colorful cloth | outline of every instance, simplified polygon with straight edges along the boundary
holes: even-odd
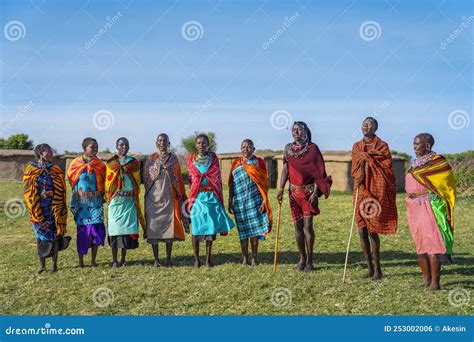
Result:
[[[407,216],[411,234],[416,246],[418,254],[444,254],[451,255],[453,251],[454,236],[453,215],[456,198],[456,188],[455,184],[454,173],[449,164],[444,157],[434,153],[414,161],[409,169],[406,177],[407,207]]]
[[[421,160],[415,159],[409,170],[409,171],[418,182],[424,186],[430,191],[435,193],[446,202],[448,219],[450,223],[451,228],[454,229],[454,222],[453,215],[456,198],[456,189],[454,173],[450,165],[444,157],[433,152],[426,157],[428,157],[425,163]]]
[[[78,181],[72,190],[70,209],[74,216],[75,221],[77,225],[83,225],[99,223],[104,223],[103,196],[102,192],[98,191],[97,183],[95,173],[88,174],[85,170],[79,177]]]
[[[126,156],[124,161],[120,160],[116,154],[106,162],[106,171],[105,192],[108,203],[108,232],[109,236],[129,235],[138,235],[138,223],[145,227],[145,222],[142,213],[139,199],[140,187],[140,164],[138,160],[130,156]],[[136,240],[138,236],[133,236]]]
[[[162,241],[185,240],[185,231],[189,231],[189,219],[186,215],[185,207],[187,202],[187,197],[183,178],[179,161],[175,154],[169,153],[167,157],[164,161],[160,160],[158,154],[154,153],[146,159],[143,170],[143,180],[145,188],[145,213],[147,236],[148,243],[155,243]]]
[[[289,200],[292,217],[295,222],[304,218],[320,214],[317,198],[312,202],[309,201],[315,185],[317,188],[317,197],[323,196],[324,195],[326,199],[330,194],[330,188],[332,184],[332,178],[326,174],[324,159],[317,145],[311,142],[300,145],[293,143],[288,144],[285,149],[284,163],[288,163],[288,170],[290,185],[290,191]]]
[[[89,162],[86,162],[83,157],[78,157],[71,162],[68,169],[67,176],[72,188],[77,184],[82,173],[86,170],[88,174],[94,173],[97,179],[97,187],[98,191],[104,191],[105,180],[106,172],[106,167],[104,163],[97,157],[93,157]]]
[[[64,175],[60,167],[49,163],[42,165],[36,162],[27,165],[24,172],[23,179],[24,199],[30,213],[30,219],[37,239],[48,241],[54,241],[57,236],[62,236],[66,233],[67,219],[66,188]]]
[[[220,203],[224,206],[222,190],[222,181],[218,157],[214,152],[209,152],[209,164],[205,165],[199,169],[198,169],[196,161],[198,160],[198,156],[196,153],[192,153],[188,158],[188,181],[190,185],[189,201],[191,208],[198,194],[203,179],[206,179],[207,184],[210,188],[210,189],[218,199]],[[202,172],[201,170],[206,170]]]
[[[352,150],[352,175],[354,180],[353,197],[353,202],[355,201],[356,191],[359,190],[356,206],[356,221],[359,228],[367,227],[370,233],[389,234],[395,234],[398,226],[398,217],[396,203],[396,179],[393,171],[392,158],[388,144],[376,136],[369,142],[362,140],[354,144]]]
[[[192,236],[207,236],[216,234],[227,235],[227,232],[234,227],[234,223],[227,214],[223,205],[222,182],[218,159],[216,153],[210,152],[208,162],[204,164],[200,162],[197,154],[191,154],[188,160],[188,166],[190,189],[190,215],[192,226]]]
[[[78,253],[83,255],[87,254],[89,248],[94,245],[99,246],[103,246],[105,241],[106,229],[104,223],[97,223],[95,224],[77,225],[77,249]]]
[[[80,157],[71,162],[68,172],[68,176],[72,189],[70,209],[74,216],[77,227],[77,249],[79,254],[87,254],[88,248],[92,245],[103,245],[105,240],[105,234],[103,200],[103,195],[106,166],[97,158],[92,159],[89,163],[85,163],[83,158]],[[78,170],[83,170],[80,174]]]
[[[236,224],[239,232],[240,240],[257,236],[262,239],[270,232],[272,223],[272,213],[268,197],[268,191],[269,185],[265,161],[257,157],[253,156],[248,160],[243,162],[242,158],[235,159],[232,163],[228,185],[232,184],[234,189],[234,212]],[[263,202],[266,210],[263,214],[259,210]]]

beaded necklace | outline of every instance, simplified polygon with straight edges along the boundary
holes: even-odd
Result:
[[[410,169],[414,169],[422,166],[426,164],[436,153],[432,151],[431,152],[425,155],[418,158],[414,159],[410,167]]]
[[[310,142],[306,138],[303,144],[299,144],[295,142],[293,142],[288,150],[289,157],[290,156],[296,158],[300,158],[304,155],[306,154],[309,149],[310,145]]]
[[[210,154],[209,154],[202,156],[198,155],[200,154],[196,154],[194,157],[194,159],[195,163],[201,166],[204,166],[208,164],[210,160],[211,157]]]

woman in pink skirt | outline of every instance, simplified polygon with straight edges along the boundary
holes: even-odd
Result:
[[[435,139],[428,133],[416,135],[413,145],[416,156],[410,167],[406,176],[406,194],[407,216],[409,228],[416,247],[419,263],[424,279],[423,286],[431,290],[440,290],[440,276],[441,264],[452,262],[451,257],[454,238],[453,233],[453,213],[456,196],[454,174],[450,166],[444,157],[437,154],[431,150]]]

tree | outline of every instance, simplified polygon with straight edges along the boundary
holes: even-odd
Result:
[[[195,145],[196,138],[199,134],[203,134],[199,132],[194,132],[194,134],[184,138],[182,138],[181,143],[182,147],[189,153],[191,153],[196,152]],[[215,152],[217,148],[217,144],[216,140],[215,133],[211,132],[202,132],[205,134],[209,137],[209,143],[208,150],[214,152]]]
[[[26,134],[15,134],[6,139],[2,139],[0,142],[0,148],[5,149],[14,149],[29,150],[33,149],[33,142],[34,141],[28,140],[28,135]]]
[[[412,160],[411,159],[411,156],[404,152],[400,152],[395,150],[391,150],[391,152],[392,156],[396,156],[404,158],[408,161]]]

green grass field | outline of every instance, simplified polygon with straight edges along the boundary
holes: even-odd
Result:
[[[21,182],[1,182],[0,196],[0,243],[1,315],[262,315],[468,315],[473,313],[473,306],[468,297],[473,286],[474,255],[471,220],[474,206],[474,198],[460,199],[456,212],[455,251],[454,264],[443,268],[441,281],[443,290],[432,293],[418,287],[422,280],[418,266],[414,247],[407,227],[403,194],[398,194],[399,230],[395,236],[381,238],[384,280],[378,283],[361,277],[365,272],[357,232],[353,236],[346,285],[341,282],[346,247],[352,214],[351,197],[349,193],[333,193],[329,199],[320,201],[322,215],[315,219],[316,243],[316,270],[311,273],[301,273],[293,271],[297,256],[289,207],[286,198],[282,209],[279,262],[277,275],[272,272],[274,241],[274,234],[260,245],[260,265],[256,267],[240,266],[240,247],[236,229],[227,237],[219,237],[214,244],[214,269],[193,269],[192,247],[189,239],[175,244],[173,253],[175,266],[171,268],[153,268],[151,247],[141,240],[139,249],[128,251],[128,266],[115,271],[110,268],[111,252],[108,246],[101,248],[98,255],[99,268],[76,269],[77,255],[75,249],[75,227],[73,219],[69,214],[68,235],[73,236],[72,244],[67,250],[60,253],[58,273],[37,274],[36,241],[26,212],[18,218],[8,218],[3,205],[13,198],[22,198]],[[276,192],[271,190],[272,208],[276,209]],[[164,256],[164,246],[160,245],[160,257]],[[51,263],[49,259],[46,264],[49,270]]]

